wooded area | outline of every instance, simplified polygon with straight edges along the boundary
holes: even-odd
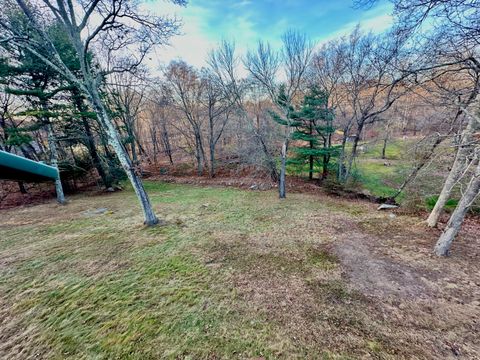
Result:
[[[391,0],[393,25],[383,32],[368,31],[358,25],[349,33],[322,41],[310,37],[291,22],[278,44],[261,39],[244,50],[227,37],[210,50],[200,69],[180,57],[163,66],[156,53],[182,33],[182,18],[151,13],[141,0],[0,0],[0,150],[9,154],[0,158],[0,358],[169,358],[173,359],[358,358],[477,358],[480,354],[479,334],[480,146],[480,1],[467,0]],[[350,5],[364,12],[378,5],[378,0],[356,0]],[[25,157],[23,167],[10,167],[18,156]],[[189,6],[186,0],[170,0],[168,5]]]
[[[1,149],[59,166],[63,180],[89,178],[94,174],[107,190],[127,176],[141,203],[146,225],[158,223],[140,179],[144,172],[162,171],[163,164],[195,166],[197,176],[215,177],[220,166],[248,167],[253,171],[268,174],[278,185],[280,199],[286,196],[287,175],[305,175],[323,185],[351,188],[355,181],[358,155],[363,143],[372,139],[383,142],[381,159],[386,159],[386,149],[393,139],[414,138],[409,153],[410,167],[395,192],[383,200],[395,205],[420,172],[435,171],[433,163],[440,155],[452,163],[443,185],[428,196],[438,196],[428,219],[428,226],[435,227],[447,202],[453,197],[458,203],[436,247],[437,255],[447,255],[464,218],[475,202],[480,187],[478,155],[479,30],[477,20],[479,5],[468,1],[428,2],[395,2],[396,25],[381,36],[366,33],[357,27],[350,35],[318,45],[294,29],[284,33],[282,49],[274,49],[269,43],[261,41],[244,56],[237,54],[234,42],[226,40],[210,53],[207,67],[198,70],[181,60],[173,61],[156,75],[142,64],[152,48],[166,43],[179,29],[180,23],[175,18],[159,17],[142,13],[135,3],[126,1],[79,3],[6,1],[0,23],[2,29],[0,69],[1,85]],[[59,181],[57,191],[59,202],[65,202]],[[359,1],[356,6],[371,7],[375,2]]]

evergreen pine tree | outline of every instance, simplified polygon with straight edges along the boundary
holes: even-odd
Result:
[[[327,176],[331,158],[338,153],[338,146],[332,145],[332,137],[335,131],[333,124],[334,116],[334,112],[328,105],[328,94],[318,88],[318,87],[314,86],[309,90],[302,103],[299,111],[291,113],[292,120],[291,125],[295,127],[291,137],[295,142],[292,148],[295,156],[288,162],[298,166],[302,169],[307,165],[309,170],[309,179],[313,179],[314,165],[319,164],[321,168],[320,179],[324,180]]]

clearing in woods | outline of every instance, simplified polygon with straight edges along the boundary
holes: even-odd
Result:
[[[10,359],[41,358],[133,358],[137,359],[166,358],[216,359],[221,358],[340,358],[480,358],[480,240],[478,223],[467,222],[461,235],[453,246],[451,258],[443,259],[430,255],[439,232],[426,229],[419,218],[376,211],[375,205],[312,194],[289,194],[287,200],[279,201],[275,190],[262,192],[225,188],[147,182],[146,186],[158,214],[168,221],[167,226],[150,228],[141,227],[141,217],[132,191],[103,195],[80,195],[71,197],[68,205],[63,208],[52,201],[45,204],[1,211],[0,224],[0,358]]]

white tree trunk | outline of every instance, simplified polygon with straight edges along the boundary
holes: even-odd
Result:
[[[472,151],[472,147],[471,144],[473,139],[473,135],[478,127],[477,121],[474,117],[470,116],[467,126],[462,134],[461,139],[452,168],[449,173],[438,199],[427,220],[428,227],[436,227],[445,205],[448,200],[455,185],[461,176],[466,166],[466,160],[468,156]]]
[[[50,165],[58,169],[58,154],[56,145],[54,137],[52,125],[49,123],[47,126],[47,139],[50,151]],[[59,204],[66,205],[66,200],[64,194],[62,185],[60,177],[60,171],[58,177],[55,181],[55,185],[57,201]]]
[[[151,226],[160,223],[154,212],[147,193],[144,188],[141,180],[135,172],[132,162],[119,138],[117,130],[112,122],[96,88],[92,85],[87,87],[89,94],[89,99],[99,118],[106,131],[109,145],[113,148],[123,168],[127,175],[138,198],[144,215],[144,225]]]
[[[281,156],[281,167],[279,183],[279,198],[283,199],[284,198],[286,197],[286,165],[287,153],[288,143],[288,139],[289,138],[285,139],[282,145]]]
[[[447,226],[437,242],[434,251],[439,256],[448,256],[450,249],[452,243],[459,231],[464,220],[466,214],[480,192],[480,164],[478,156],[475,161],[476,169],[461,199],[449,220]]]

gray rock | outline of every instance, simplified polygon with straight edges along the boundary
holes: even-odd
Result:
[[[259,190],[264,191],[271,189],[273,187],[269,184],[263,183],[259,185],[258,188]]]
[[[83,215],[88,217],[98,215],[105,214],[108,210],[108,208],[98,208],[96,209],[90,209],[83,212]]]
[[[379,210],[384,210],[395,209],[399,207],[396,205],[386,204],[382,204],[376,209]]]

